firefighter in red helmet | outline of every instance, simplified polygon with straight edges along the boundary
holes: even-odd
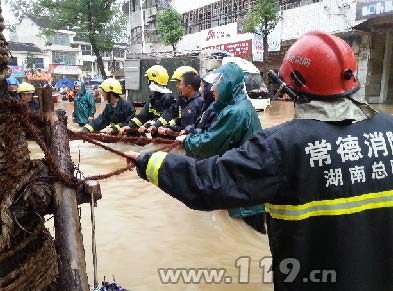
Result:
[[[163,152],[139,154],[131,152],[126,155],[136,159],[138,172],[141,177],[150,181],[191,208],[201,210],[225,209],[255,205],[265,203],[271,252],[273,257],[274,290],[355,290],[359,291],[392,290],[393,278],[393,117],[388,114],[374,111],[358,93],[359,84],[356,78],[356,64],[354,55],[349,45],[340,38],[323,32],[316,31],[305,34],[288,50],[280,70],[281,88],[295,97],[295,120],[257,132],[238,149],[231,150],[222,155],[198,161],[192,158]]]

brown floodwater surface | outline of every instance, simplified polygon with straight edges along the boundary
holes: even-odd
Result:
[[[191,210],[153,185],[139,178],[135,170],[100,182],[103,196],[95,209],[96,223],[96,235],[98,259],[98,278],[100,282],[105,277],[110,280],[113,275],[120,284],[126,288],[134,291],[149,290],[273,290],[273,284],[262,284],[263,271],[259,265],[259,261],[270,254],[267,236],[258,233],[242,221],[230,218],[226,211],[203,212]],[[226,275],[233,277],[233,282],[237,282],[239,270],[235,264],[238,257],[251,257],[250,276],[250,284],[194,284],[188,285],[180,284],[162,284],[158,275],[158,268],[226,268]],[[86,176],[107,173],[126,166],[125,160],[90,144],[79,141],[71,141],[70,146],[73,159]],[[294,111],[293,102],[273,101],[272,106],[259,114],[263,127],[270,127],[292,119]],[[91,249],[91,236],[90,205],[82,205],[81,219],[89,282],[93,283],[93,273]],[[140,147],[122,144],[110,144],[114,148],[124,151],[132,150],[147,151],[153,146]],[[43,156],[36,144],[31,141],[30,146],[32,159]],[[64,108],[71,115],[73,109],[70,103],[58,103],[56,108]],[[79,127],[70,121],[69,126],[75,130]],[[98,111],[102,111],[103,105],[98,105]]]

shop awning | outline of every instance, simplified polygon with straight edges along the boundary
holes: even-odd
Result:
[[[353,27],[353,29],[363,31],[369,32],[371,31],[373,27],[378,29],[378,31],[393,31],[393,15],[383,15],[385,16],[381,16],[373,18],[368,19],[365,21]]]
[[[78,75],[82,74],[82,71],[80,67],[76,65],[66,65],[54,64],[50,64],[49,66],[50,72],[55,74],[70,75]]]

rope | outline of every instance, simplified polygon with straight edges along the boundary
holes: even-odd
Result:
[[[106,174],[87,177],[82,180],[75,177],[66,176],[60,172],[55,158],[44,140],[44,135],[42,129],[39,129],[51,124],[41,116],[30,111],[27,105],[21,101],[13,99],[2,99],[0,102],[0,108],[6,108],[7,113],[12,114],[12,118],[3,116],[0,120],[0,122],[6,122],[10,124],[15,121],[19,121],[22,127],[31,134],[32,138],[39,146],[43,152],[49,169],[62,183],[71,188],[76,188],[80,186],[84,180],[101,180],[110,178],[130,170],[135,167],[135,161],[128,157],[122,152],[105,145],[102,143],[116,143],[120,142],[139,145],[156,144],[163,144],[165,145],[153,151],[170,151],[174,149],[182,147],[182,142],[161,137],[149,138],[142,136],[131,137],[127,136],[119,136],[90,133],[75,132],[67,129],[70,139],[77,140],[82,140],[102,148],[114,154],[127,159],[128,166]],[[137,129],[131,129],[126,132],[132,132],[136,133]]]

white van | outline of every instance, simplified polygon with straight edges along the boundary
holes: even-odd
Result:
[[[263,80],[257,67],[250,62],[244,59],[237,57],[224,57],[222,60],[222,64],[227,64],[225,63],[231,62],[235,63],[248,75],[245,80],[245,91],[247,92],[248,98],[251,102],[253,106],[257,111],[264,110],[271,105],[271,100],[270,100],[267,88]]]

